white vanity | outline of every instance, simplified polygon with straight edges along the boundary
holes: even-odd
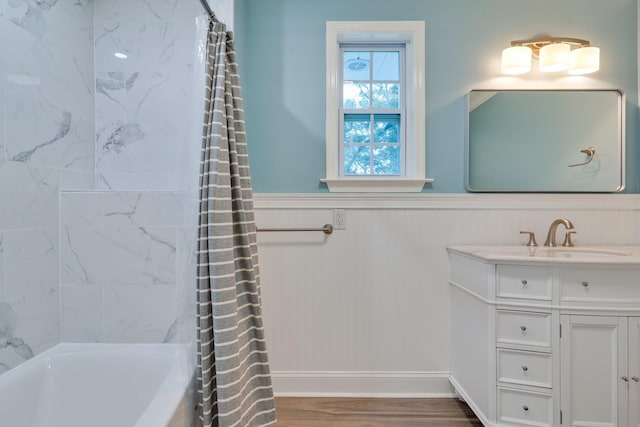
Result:
[[[453,246],[448,248],[450,262],[451,330],[451,383],[486,426],[633,426],[640,427],[640,247],[555,248],[516,246]]]

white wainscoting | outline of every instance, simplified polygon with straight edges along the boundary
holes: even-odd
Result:
[[[277,395],[322,396],[451,396],[452,390],[446,380],[449,369],[449,310],[447,245],[456,244],[524,244],[526,240],[519,230],[535,231],[539,244],[543,242],[549,225],[555,218],[568,217],[577,229],[575,245],[638,245],[640,237],[640,195],[458,194],[383,196],[358,195],[256,194],[255,201],[258,227],[318,227],[332,222],[332,209],[345,209],[347,230],[336,230],[330,237],[320,233],[258,233],[264,316],[275,391]]]

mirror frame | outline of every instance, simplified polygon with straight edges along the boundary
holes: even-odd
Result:
[[[625,172],[626,159],[626,97],[624,93],[621,89],[591,89],[587,88],[565,89],[485,89],[471,89],[465,96],[465,148],[464,159],[465,163],[464,182],[465,191],[473,193],[579,193],[612,193],[621,192],[625,189],[626,170]],[[473,91],[484,92],[596,92],[614,92],[619,95],[617,104],[618,110],[618,116],[619,136],[618,146],[620,153],[620,175],[619,184],[617,188],[609,190],[598,190],[586,189],[582,190],[570,189],[535,189],[525,190],[521,189],[507,190],[473,189],[470,182],[470,96]]]

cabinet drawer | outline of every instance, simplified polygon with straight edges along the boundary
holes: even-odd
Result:
[[[507,388],[498,387],[498,418],[499,424],[512,425],[539,426],[552,426],[553,422],[553,400],[551,394],[538,393]]]
[[[497,355],[498,363],[498,374],[497,381],[502,382],[539,387],[552,388],[552,361],[551,354],[502,349],[498,349]]]
[[[550,350],[551,342],[551,315],[546,313],[499,310],[497,312],[497,343],[504,345],[521,345],[543,347]]]
[[[497,297],[502,298],[513,298],[539,300],[552,300],[552,277],[550,268],[538,267],[533,268],[520,266],[499,265],[497,268]]]
[[[594,268],[566,269],[559,270],[558,275],[561,286],[561,301],[566,303],[579,302],[594,303],[598,301],[602,303],[640,303],[640,268],[617,267],[615,270],[611,268],[603,269]]]

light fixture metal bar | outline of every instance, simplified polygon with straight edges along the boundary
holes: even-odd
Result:
[[[544,46],[555,43],[563,43],[580,47],[589,47],[591,43],[587,40],[575,38],[563,37],[558,37],[542,36],[535,38],[511,41],[511,46],[526,46],[532,49],[533,56],[537,58],[539,54],[539,50]]]

